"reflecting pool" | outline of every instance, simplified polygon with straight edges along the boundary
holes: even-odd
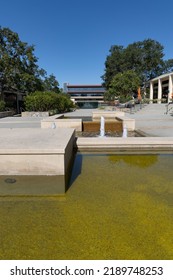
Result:
[[[0,250],[0,259],[7,259],[116,259],[173,259],[173,171],[173,155],[131,155],[77,154],[74,165],[69,189],[64,196],[26,197],[0,196],[0,226],[1,230],[0,239],[1,243]],[[10,184],[17,189],[18,180]]]

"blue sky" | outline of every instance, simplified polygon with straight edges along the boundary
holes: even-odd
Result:
[[[173,58],[173,0],[160,1],[156,0],[125,0],[123,1],[115,0],[25,0],[0,0],[0,23],[1,27],[8,27],[12,30],[18,33],[21,40],[35,46],[35,54],[38,58],[38,65],[46,70],[48,75],[54,73],[61,87],[65,81],[71,84],[97,84],[102,83],[101,77],[104,73],[104,64],[110,48],[113,45],[122,45],[125,47],[129,44],[149,38],[159,41],[164,46],[165,54],[165,59]]]

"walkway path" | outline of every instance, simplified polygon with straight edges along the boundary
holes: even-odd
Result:
[[[130,110],[124,114],[130,118],[134,118],[136,122],[136,129],[141,130],[150,136],[173,137],[173,109],[166,115],[166,104],[148,104],[150,105],[145,105],[142,109],[137,111],[133,109],[130,114]],[[44,118],[36,117],[8,117],[0,119],[0,128],[36,128],[41,127],[41,120]],[[65,116],[76,117],[91,117],[93,111],[98,109],[80,109],[73,112],[67,113],[66,112]],[[173,107],[173,105],[169,105]]]
[[[7,117],[5,118],[1,118],[0,121],[0,128],[36,128],[41,127],[41,120],[44,118],[38,117]]]
[[[135,119],[136,129],[139,130],[143,131],[145,133],[149,136],[171,137],[173,137],[173,110],[172,110],[166,114],[165,114],[167,109],[165,104],[149,104],[147,105],[143,105],[142,109],[139,109],[140,106],[137,105],[135,109],[130,110],[126,111],[125,115],[131,118]],[[91,117],[93,109],[80,109],[73,112],[65,114],[71,117],[81,117],[79,116]],[[172,106],[173,109],[173,105],[169,105]]]
[[[172,110],[166,114],[166,104],[150,104],[145,106],[140,110],[131,114],[130,113],[126,113],[126,115],[130,117],[135,119],[136,129],[142,130],[143,131],[151,136],[169,137],[173,137],[173,115],[171,114]]]

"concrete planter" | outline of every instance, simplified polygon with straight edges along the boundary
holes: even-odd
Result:
[[[48,111],[42,112],[35,111],[29,112],[31,111],[24,111],[26,112],[22,112],[21,115],[23,117],[48,117],[49,116],[49,112]]]
[[[14,112],[12,111],[3,111],[5,112],[0,112],[0,118],[8,117],[9,116],[13,116],[14,114]]]
[[[52,184],[46,189],[41,186],[33,191],[33,187],[25,189],[25,184],[23,188],[16,189],[9,186],[0,189],[0,195],[24,195],[26,194],[31,195],[35,194],[40,195],[52,195],[63,194],[67,189],[70,176],[70,171],[73,161],[73,150],[75,139],[74,129],[65,129],[61,128],[53,129],[45,129],[23,128],[21,133],[21,129],[3,129],[2,127],[0,137],[1,146],[0,151],[0,175],[13,176],[46,176],[60,178],[57,180],[61,180],[61,184]]]

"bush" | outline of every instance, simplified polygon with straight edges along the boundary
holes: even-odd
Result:
[[[5,102],[2,100],[0,100],[0,112],[5,111]]]
[[[69,97],[64,94],[60,94],[52,92],[40,92],[39,91],[32,93],[25,97],[25,102],[24,100],[26,110],[29,111],[41,111],[39,112],[48,111],[52,111],[63,112],[68,111],[72,106],[73,108],[73,103],[70,99]]]

